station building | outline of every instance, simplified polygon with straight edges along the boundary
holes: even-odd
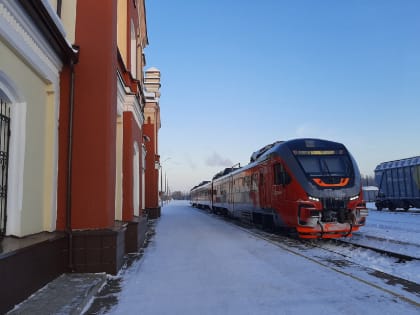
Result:
[[[145,116],[149,93],[145,87],[143,71],[146,61],[144,50],[148,43],[145,5],[144,0],[0,0],[0,257],[0,313],[3,313],[64,272],[103,272],[114,274],[121,268],[125,253],[137,251],[144,242],[147,225],[147,187],[157,187],[157,178],[147,176],[149,154],[156,161],[157,149],[157,132],[154,138],[147,134]],[[159,88],[153,91],[156,103],[160,95]],[[155,148],[148,150],[149,139],[154,140]]]
[[[160,107],[159,103],[160,97],[160,89],[161,85],[160,80],[160,72],[157,68],[151,67],[145,73],[145,92],[146,102],[144,111],[145,115],[144,133],[147,138],[146,147],[148,153],[146,156],[146,176],[145,181],[150,184],[146,186],[145,199],[145,207],[148,212],[150,218],[158,218],[161,214],[161,209],[159,191],[159,183],[160,157],[158,150],[158,133],[161,126],[160,113]],[[161,188],[160,195],[164,189]]]

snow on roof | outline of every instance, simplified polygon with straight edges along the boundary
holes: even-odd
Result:
[[[363,186],[362,189],[366,191],[377,191],[379,190],[378,187],[374,186]]]
[[[403,159],[392,161],[383,162],[378,165],[375,170],[377,171],[379,170],[395,168],[410,166],[416,165],[420,165],[420,156],[415,156],[417,157],[414,157]]]
[[[155,67],[151,67],[147,69],[146,72],[160,72],[160,70]]]

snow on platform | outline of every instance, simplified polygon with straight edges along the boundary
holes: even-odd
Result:
[[[156,223],[156,234],[145,251],[144,256],[127,270],[122,281],[122,289],[118,296],[118,303],[111,311],[115,314],[231,314],[305,314],[418,314],[418,309],[392,296],[314,263],[284,250],[262,239],[253,236],[232,225],[191,207],[185,202],[173,202],[162,209],[162,216]]]

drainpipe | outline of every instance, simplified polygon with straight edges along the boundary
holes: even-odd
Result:
[[[61,19],[62,4],[62,0],[57,0],[57,12],[56,12],[59,18],[60,17]]]
[[[68,236],[68,267],[71,272],[75,271],[74,270],[73,261],[73,234],[71,218],[72,214],[72,198],[71,194],[72,180],[72,160],[73,138],[73,122],[74,100],[74,88],[75,74],[74,67],[75,63],[74,60],[70,60],[70,78],[69,113],[68,138],[68,154],[67,177],[66,206],[66,225],[65,229]]]

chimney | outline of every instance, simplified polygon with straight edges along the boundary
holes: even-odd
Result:
[[[161,85],[160,80],[160,70],[154,67],[151,67],[145,71],[144,85],[146,92],[153,93],[155,94],[155,98],[158,99],[160,98],[160,89]]]

